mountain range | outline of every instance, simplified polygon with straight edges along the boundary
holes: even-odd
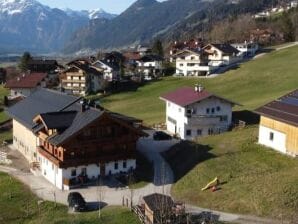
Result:
[[[169,0],[160,2],[155,0],[138,0],[125,11],[121,14],[112,20],[96,21],[77,31],[72,37],[64,51],[68,53],[75,52],[84,49],[111,49],[127,47],[140,44],[151,44],[154,39],[160,39],[165,43],[169,43],[174,40],[189,38],[196,35],[204,29],[208,30],[215,23],[225,18],[233,17],[248,13],[256,13],[270,5],[271,7],[275,0],[259,0],[255,1],[249,0]]]
[[[64,48],[66,41],[68,41],[75,31],[85,26],[87,26],[90,21],[97,19],[103,19],[107,20],[112,19],[117,15],[110,14],[100,9],[87,11],[88,10],[78,11],[74,11],[69,9],[63,10],[46,6],[34,0],[0,0],[0,53],[16,53],[24,51],[28,51],[40,53],[45,53],[57,51]]]
[[[34,0],[0,0],[0,51],[5,52],[21,52],[25,50],[38,53],[59,52],[70,54],[77,52],[88,52],[90,49],[94,51],[101,49],[116,49],[139,44],[149,44],[155,39],[160,39],[165,42],[168,42],[182,38],[188,38],[203,30],[207,30],[216,22],[226,18],[232,18],[244,14],[258,12],[278,1],[279,0],[259,0],[255,1],[249,0],[169,0],[160,2],[155,0],[138,0],[132,4],[129,8],[119,15],[115,15],[107,13],[102,10],[91,10],[75,11],[68,9],[62,10],[45,6]]]

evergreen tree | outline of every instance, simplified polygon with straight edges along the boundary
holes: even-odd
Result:
[[[153,44],[152,51],[153,53],[163,57],[164,55],[163,46],[161,41],[160,40],[156,40]]]
[[[19,65],[18,65],[22,72],[23,71],[27,71],[28,69],[28,63],[32,58],[29,52],[24,52],[24,53],[20,61]]]
[[[282,16],[281,23],[281,27],[283,34],[284,32],[284,37],[285,41],[290,42],[295,41],[295,28],[291,19],[288,13],[286,13]]]

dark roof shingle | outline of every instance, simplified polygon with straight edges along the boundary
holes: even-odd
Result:
[[[298,127],[298,89],[288,94],[261,107],[257,109],[256,110],[257,113],[263,116],[271,118],[288,124],[293,125]]]
[[[28,97],[11,107],[7,109],[8,114],[13,118],[20,122],[25,126],[31,130],[35,125],[33,119],[38,115],[43,113],[60,111],[72,104],[81,98],[69,95],[59,92],[47,89],[41,88],[33,93]]]
[[[40,84],[47,76],[47,74],[45,73],[32,73],[30,74],[24,74],[20,75],[13,79],[7,81],[5,88],[10,88],[8,89],[17,88],[34,88],[40,85]]]
[[[161,96],[161,99],[169,101],[183,107],[194,103],[199,102],[206,99],[210,97],[214,97],[219,98],[230,103],[234,105],[238,105],[240,104],[236,103],[224,98],[208,92],[209,91],[204,90],[200,92],[195,91],[195,89],[190,87],[184,87],[168,93]]]

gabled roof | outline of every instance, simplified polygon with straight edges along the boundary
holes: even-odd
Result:
[[[87,73],[99,76],[102,75],[100,68],[95,67],[89,64],[76,63],[72,63],[69,68],[64,71],[64,72],[73,71],[73,69],[78,69],[83,71]]]
[[[174,203],[173,199],[169,196],[161,194],[156,193],[143,197],[144,202],[145,202],[150,209],[150,210],[154,212],[165,211],[170,211],[174,205]]]
[[[212,46],[217,49],[224,53],[225,54],[230,54],[228,55],[234,54],[238,54],[239,52],[236,48],[229,44],[209,44],[203,48],[205,49],[211,46]]]
[[[186,54],[184,53],[189,54],[194,54],[200,56],[205,52],[202,51],[194,50],[184,49],[177,52],[177,53],[172,56],[177,56],[182,54]]]
[[[16,77],[14,79],[8,80],[6,84],[5,83],[5,88],[10,88],[8,89],[17,88],[34,88],[40,85],[43,80],[47,77],[47,74],[45,73],[31,73],[29,74],[23,74]]]
[[[102,68],[101,64],[102,65],[103,65],[107,66],[112,69],[116,71],[117,71],[121,68],[120,67],[117,62],[113,62],[109,60],[100,60],[96,61],[92,64],[93,66],[98,68]]]
[[[32,121],[37,115],[49,112],[54,112],[61,111],[65,108],[77,101],[81,99],[80,98],[56,91],[51,90],[42,88],[38,89],[28,97],[18,103],[7,109],[8,114],[26,127],[32,129],[36,124]]]
[[[163,61],[163,57],[159,56],[160,55],[156,55],[150,54],[152,55],[146,55],[140,58],[139,61],[146,62],[159,61]]]
[[[263,116],[267,117],[298,127],[298,89],[297,89],[292,92],[259,108],[255,110],[257,113]]]
[[[190,87],[183,87],[181,88],[176,90],[168,93],[161,96],[160,99],[164,100],[169,101],[183,107],[190,105],[194,103],[199,102],[211,97],[215,97],[225,101],[232,104],[233,105],[241,105],[237,103],[224,98],[216,95],[205,90],[200,91],[202,92],[195,91],[195,89]]]
[[[34,120],[40,119],[44,125],[47,129],[55,129],[59,130],[68,128],[72,123],[75,117],[76,117],[77,111],[60,111],[58,112],[50,112],[41,114],[35,119]]]
[[[28,61],[28,65],[51,65],[55,66],[59,64],[57,62],[56,60],[40,59],[35,58],[33,59],[32,59]]]
[[[53,135],[48,138],[48,141],[53,144],[58,146],[62,144],[72,136],[80,131],[85,127],[90,124],[97,119],[101,117],[104,113],[104,111],[101,111],[94,108],[90,108],[87,110],[83,112],[80,111],[81,105],[77,103],[72,105],[68,108],[65,110],[69,110],[71,111],[75,110],[77,113],[73,114],[69,113],[68,116],[69,123],[70,125],[64,130]],[[52,121],[55,122],[55,120]]]

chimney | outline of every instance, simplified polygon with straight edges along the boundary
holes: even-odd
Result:
[[[85,100],[81,100],[83,101],[80,101],[81,107],[81,111],[82,113],[86,111],[86,105]]]
[[[200,84],[196,84],[195,86],[195,90],[197,93],[201,93],[204,89],[202,85]]]

